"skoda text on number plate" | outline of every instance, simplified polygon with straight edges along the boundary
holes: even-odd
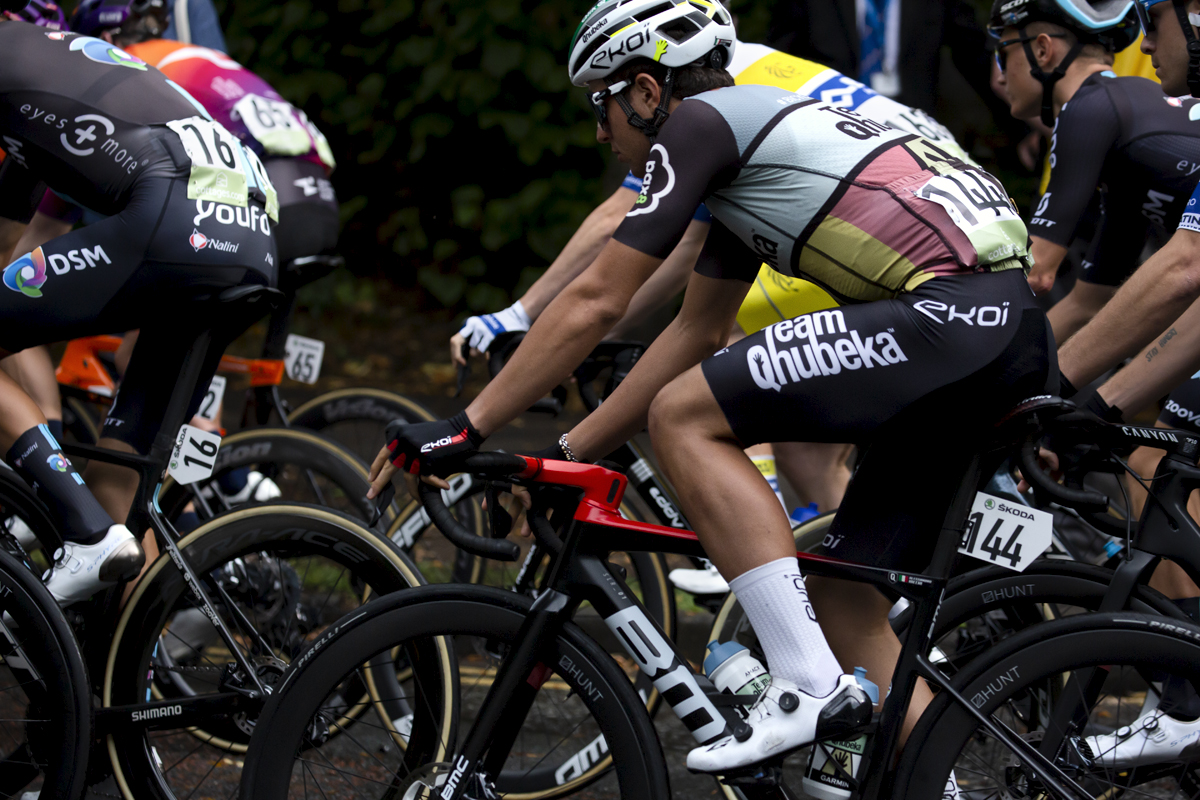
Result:
[[[216,434],[203,431],[190,425],[182,425],[175,443],[168,466],[168,473],[182,484],[189,484],[212,476],[222,437]]]
[[[1051,546],[1052,538],[1053,515],[1009,500],[980,492],[976,495],[958,551],[989,563],[1021,572]]]
[[[289,378],[303,383],[312,384],[316,382],[319,376],[325,345],[322,341],[293,334],[289,334],[286,341],[285,348],[286,354],[285,358],[286,372]]]
[[[218,419],[226,386],[226,378],[219,375],[214,375],[198,411],[199,416],[211,421]]]

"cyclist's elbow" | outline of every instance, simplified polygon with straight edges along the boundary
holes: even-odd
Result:
[[[1157,284],[1166,295],[1163,300],[1178,300],[1190,302],[1200,296],[1200,233],[1180,228],[1159,254],[1166,258]]]

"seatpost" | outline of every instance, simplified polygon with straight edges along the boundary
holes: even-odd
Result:
[[[296,293],[292,291],[287,294],[286,301],[270,313],[268,320],[268,329],[262,353],[262,358],[282,360],[286,357],[286,342],[292,319],[297,303]],[[277,411],[283,426],[290,427],[285,407],[277,385],[266,387],[259,387],[256,391],[254,407],[257,425],[267,425],[273,410]]]

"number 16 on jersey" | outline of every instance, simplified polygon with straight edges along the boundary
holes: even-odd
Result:
[[[1009,500],[980,492],[976,495],[959,548],[960,552],[990,563],[1021,572],[1051,546],[1053,532],[1053,515]]]

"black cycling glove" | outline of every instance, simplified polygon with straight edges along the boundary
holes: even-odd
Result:
[[[403,420],[395,420],[388,425],[385,431],[387,446],[392,455],[392,462],[397,468],[413,474],[448,474],[454,471],[452,464],[477,451],[484,438],[472,425],[465,411],[449,419],[408,425]]]

